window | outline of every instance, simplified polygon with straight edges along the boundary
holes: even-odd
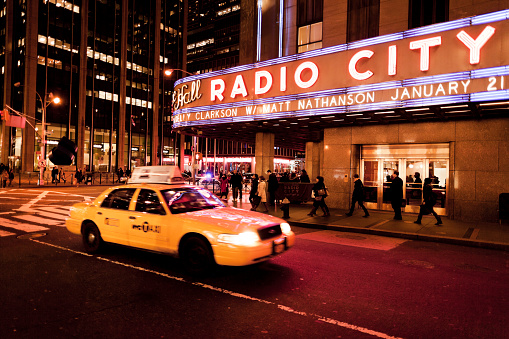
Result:
[[[323,10],[323,0],[298,0],[297,24],[298,30],[298,53],[322,48],[322,32]]]
[[[163,206],[162,206],[158,196],[156,192],[151,190],[142,189],[138,196],[136,205],[135,210],[139,212],[143,212],[153,214],[157,214],[164,215],[166,214]]]
[[[347,37],[348,42],[374,37],[379,35],[380,0],[348,0]]]
[[[128,210],[131,199],[136,189],[118,189],[113,191],[105,198],[101,204],[101,207],[108,208],[123,210]]]
[[[449,20],[448,11],[449,13],[449,0],[410,0],[409,11],[409,29],[414,28],[432,24],[437,23],[444,22]]]
[[[222,207],[226,207],[217,197],[206,190],[182,188],[180,189],[161,191],[167,204],[169,207],[172,214],[184,213],[208,209],[212,209]]]

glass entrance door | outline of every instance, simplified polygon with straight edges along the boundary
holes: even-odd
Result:
[[[401,210],[408,212],[418,213],[423,200],[422,191],[424,178],[431,178],[434,192],[437,198],[437,202],[434,208],[437,213],[441,215],[446,215],[447,190],[448,174],[448,159],[409,159],[404,158],[400,159],[377,159],[361,160],[361,167],[362,171],[361,175],[365,188],[365,204],[368,209],[392,210],[390,192],[391,175],[397,170],[404,184],[403,195],[407,205]]]

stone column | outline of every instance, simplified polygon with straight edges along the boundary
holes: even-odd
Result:
[[[5,20],[6,24],[5,35],[4,73],[3,92],[3,105],[0,109],[4,108],[6,104],[11,105],[12,83],[12,57],[13,23],[14,19],[13,8],[13,1],[6,1],[6,13]],[[10,147],[10,127],[5,126],[5,122],[2,122],[0,129],[0,161],[4,164],[8,164],[9,151]]]
[[[305,169],[312,183],[317,176],[321,175],[321,164],[323,160],[323,142],[306,142],[305,161]]]
[[[260,176],[262,175],[266,176],[267,169],[268,170],[274,171],[274,139],[275,137],[273,133],[261,132],[256,134],[255,151],[255,159],[256,163],[255,165],[254,172]],[[265,178],[268,179],[268,177]]]

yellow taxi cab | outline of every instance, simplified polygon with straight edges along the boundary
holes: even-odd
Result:
[[[137,168],[133,171],[132,178],[128,184],[108,188],[93,201],[73,205],[66,223],[67,229],[74,234],[81,235],[86,252],[94,253],[100,250],[104,243],[114,243],[169,254],[180,258],[189,272],[196,273],[207,271],[215,265],[242,266],[262,262],[282,253],[294,245],[295,235],[286,221],[269,215],[226,206],[213,194],[205,189],[185,184],[177,166],[147,166]]]

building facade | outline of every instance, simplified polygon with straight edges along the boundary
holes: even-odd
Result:
[[[417,1],[376,1],[281,0],[241,1],[240,65],[229,69],[191,76],[176,82],[177,99],[174,104],[174,128],[184,133],[195,133],[212,138],[227,135],[255,145],[255,170],[259,175],[274,166],[273,147],[292,147],[306,152],[306,170],[313,176],[323,175],[330,192],[329,203],[334,207],[348,209],[353,186],[351,177],[358,172],[365,183],[367,206],[376,209],[391,210],[388,194],[391,174],[398,170],[404,182],[404,211],[417,212],[422,201],[422,188],[418,182],[430,177],[439,198],[438,213],[460,220],[497,220],[499,194],[509,191],[505,178],[508,174],[509,120],[506,115],[509,99],[507,92],[509,11],[504,1],[487,1],[477,4],[453,0]]]
[[[2,125],[0,155],[3,163],[23,172],[38,170],[41,153],[41,130],[43,119],[46,126],[47,154],[64,135],[74,141],[78,147],[76,166],[88,171],[113,171],[118,167],[161,163],[163,152],[175,154],[175,135],[170,134],[170,125],[164,126],[165,115],[171,116],[171,92],[173,85],[163,75],[164,68],[181,66],[183,21],[181,1],[93,0],[73,0],[23,1],[6,0],[0,6],[0,37],[3,41],[3,52],[0,58],[2,69],[0,85],[2,89],[2,104],[11,114],[26,117],[25,128]],[[61,98],[59,105],[48,102],[50,95]]]

